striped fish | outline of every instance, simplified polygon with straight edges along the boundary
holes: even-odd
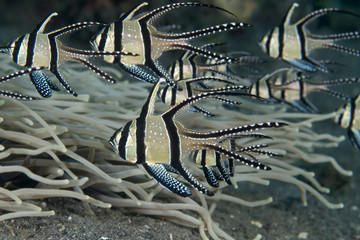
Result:
[[[118,64],[126,71],[134,77],[144,81],[155,83],[160,77],[165,78],[168,84],[173,87],[176,85],[165,69],[161,66],[157,60],[164,52],[172,50],[181,50],[190,52],[208,58],[226,62],[230,62],[236,59],[198,47],[192,45],[190,41],[197,38],[224,31],[235,29],[241,29],[249,27],[247,23],[235,22],[227,23],[189,32],[179,33],[170,33],[162,32],[154,27],[152,24],[158,17],[165,13],[181,7],[208,7],[218,9],[229,13],[228,11],[212,5],[192,2],[169,4],[155,9],[145,14],[138,14],[140,9],[149,4],[144,2],[125,14],[122,15],[117,22],[112,23],[105,27],[92,39],[91,43],[94,49],[102,51],[130,51],[137,54],[137,57],[119,56],[104,56],[105,61]]]
[[[250,93],[271,103],[285,103],[297,110],[303,112],[318,112],[317,108],[306,98],[310,93],[317,92],[324,92],[331,96],[347,101],[348,101],[352,98],[338,91],[330,89],[330,87],[335,86],[356,83],[360,81],[360,78],[344,78],[325,81],[312,81],[306,78],[308,77],[303,72],[294,68],[283,68],[277,70],[270,74],[267,74],[253,84],[250,88]]]
[[[306,28],[307,24],[319,17],[329,13],[343,13],[359,17],[359,15],[351,12],[334,8],[322,9],[313,12],[302,18],[295,23],[291,25],[291,18],[295,8],[300,5],[297,3],[293,3],[280,26],[275,27],[265,35],[259,43],[263,51],[273,58],[281,59],[300,69],[307,71],[313,71],[320,70],[325,72],[329,71],[324,63],[315,60],[309,56],[313,50],[323,48],[335,50],[356,56],[360,56],[360,51],[355,49],[350,48],[334,43],[338,41],[359,38],[360,34],[358,31],[326,35],[317,35],[309,32]]]
[[[346,129],[347,129],[347,133],[350,140],[353,146],[359,151],[360,151],[360,94],[353,98],[343,107],[345,111],[335,118],[335,121],[342,127]]]
[[[51,97],[51,90],[59,91],[60,89],[53,83],[49,79],[43,70],[48,70],[55,75],[61,84],[67,91],[77,97],[77,95],[62,76],[58,69],[61,64],[68,61],[80,62],[100,76],[110,82],[114,83],[115,79],[92,64],[87,59],[91,57],[109,55],[129,55],[133,56],[134,54],[122,52],[114,52],[92,51],[76,49],[64,46],[58,39],[59,36],[86,27],[96,25],[104,25],[96,22],[82,22],[73,24],[48,33],[44,33],[45,28],[51,19],[58,15],[55,11],[44,20],[30,33],[20,36],[5,47],[1,47],[1,52],[7,53],[16,64],[27,68],[7,75],[0,78],[0,83],[7,81],[25,74],[29,74],[31,80],[40,95],[45,98]],[[35,98],[15,93],[0,91],[0,95],[27,100],[31,100]]]
[[[186,197],[192,194],[185,185],[174,178],[168,171],[169,168],[183,177],[190,184],[205,195],[211,196],[214,194],[204,187],[185,167],[182,161],[185,157],[189,156],[193,151],[207,149],[211,150],[229,158],[233,159],[251,167],[262,170],[270,170],[271,168],[253,159],[249,159],[225,147],[221,146],[220,142],[232,137],[239,136],[245,136],[260,129],[273,128],[284,126],[286,124],[279,122],[272,122],[258,123],[215,131],[202,132],[185,128],[181,123],[174,119],[175,115],[184,110],[184,108],[202,99],[209,97],[229,95],[238,95],[237,90],[242,88],[238,86],[232,86],[225,88],[215,89],[211,92],[196,95],[188,98],[172,107],[160,115],[153,116],[156,95],[162,79],[154,85],[147,99],[138,118],[127,123],[121,128],[116,131],[110,139],[109,142],[115,152],[119,154],[122,158],[132,163],[141,164],[152,177],[169,190],[181,196]]]

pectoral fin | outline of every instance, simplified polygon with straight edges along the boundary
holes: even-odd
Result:
[[[35,71],[29,72],[30,78],[35,87],[38,92],[42,97],[47,98],[51,97],[52,93],[50,87],[48,83],[49,80],[46,74],[41,70],[39,70]]]
[[[360,131],[359,129],[355,129],[353,126],[352,128],[348,129],[348,135],[351,142],[354,147],[359,151],[360,151]]]
[[[219,183],[216,177],[212,168],[205,166],[203,166],[203,169],[204,175],[209,185],[213,187],[218,187],[219,185]]]

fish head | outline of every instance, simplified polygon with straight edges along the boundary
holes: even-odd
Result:
[[[137,162],[136,151],[136,120],[133,120],[124,125],[124,127],[119,128],[113,135],[109,140],[109,142],[114,152],[116,152],[119,156],[128,161],[132,163],[136,163]]]

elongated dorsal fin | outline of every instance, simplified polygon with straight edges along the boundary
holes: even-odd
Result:
[[[291,18],[295,9],[296,8],[300,5],[299,4],[295,2],[294,2],[290,8],[289,9],[287,13],[284,21],[284,25],[290,25],[291,23]]]
[[[90,26],[105,26],[107,25],[102,23],[96,22],[78,22],[80,23],[75,23],[64,27],[50,32],[47,34],[57,37],[64,34],[77,30]]]
[[[33,32],[42,33],[44,32],[45,28],[48,23],[52,18],[53,17],[58,15],[58,13],[56,12],[51,13],[45,20],[44,20],[37,26]]]
[[[235,92],[233,91],[244,89],[247,87],[241,85],[237,85],[235,86],[230,86],[222,88],[214,89],[211,91],[193,96],[192,96],[177,104],[168,110],[164,113],[163,112],[163,117],[167,116],[171,118],[175,116],[175,114],[185,107],[190,105],[204,98],[209,97],[215,96],[238,95],[244,95],[244,93]]]
[[[351,15],[356,17],[360,17],[360,15],[346,10],[343,10],[335,8],[328,8],[324,9],[320,9],[313,12],[309,14],[297,21],[295,25],[302,25],[304,26],[311,22],[319,17],[320,17],[329,13],[341,13]]]
[[[234,14],[227,10],[216,6],[215,5],[199,3],[195,2],[185,2],[181,3],[174,3],[165,5],[155,9],[151,11],[138,19],[144,21],[150,21],[154,19],[167,12],[180,7],[207,7],[217,9],[223,11],[232,15],[235,16]]]
[[[140,117],[146,117],[150,115],[154,112],[155,101],[158,90],[161,82],[164,82],[165,80],[164,78],[160,78],[156,84],[155,83],[153,87],[151,90],[147,100],[143,107],[141,112]]]
[[[128,14],[125,15],[120,18],[121,19],[123,20],[121,21],[131,21],[131,20],[134,16],[135,13],[141,8],[148,5],[148,2],[144,2],[138,5],[130,11],[129,10]]]
[[[230,85],[234,85],[234,82],[226,80],[226,79],[216,77],[212,76],[200,76],[202,77],[197,77],[189,79],[181,79],[177,81],[177,83],[182,82],[190,83],[206,81],[211,81],[225,83]],[[245,86],[242,87],[246,88]]]

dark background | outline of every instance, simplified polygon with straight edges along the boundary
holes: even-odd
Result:
[[[310,233],[308,239],[360,239],[360,198],[359,194],[360,178],[360,154],[351,147],[347,140],[339,148],[326,150],[331,155],[335,157],[344,168],[353,170],[355,175],[351,178],[340,176],[328,165],[313,166],[318,180],[333,191],[326,198],[333,202],[343,202],[346,208],[339,210],[329,210],[308,193],[309,207],[301,206],[299,191],[293,185],[272,183],[261,190],[274,197],[274,203],[255,209],[227,203],[219,203],[214,220],[228,233],[236,239],[250,239],[260,232],[265,239],[297,239],[300,232]],[[199,239],[197,231],[175,225],[162,220],[135,215],[122,210],[110,210],[96,209],[97,216],[88,217],[80,203],[66,199],[51,199],[46,201],[50,207],[58,209],[55,217],[45,218],[24,218],[0,223],[0,238],[5,239],[16,239],[20,238],[33,239],[72,239],[98,239],[102,236],[113,236],[109,239],[130,239],[137,232],[139,239],[170,239],[170,234],[176,239]],[[287,0],[234,0],[212,1],[201,1],[199,2],[211,3],[222,7],[236,14],[238,19],[213,9],[180,9],[165,15],[160,19],[160,23],[169,24],[181,24],[186,31],[230,21],[242,21],[252,24],[253,28],[240,33],[236,32],[218,35],[216,41],[228,41],[230,50],[244,50],[266,58],[257,45],[257,41],[269,30],[279,24],[293,1]],[[59,15],[50,24],[48,31],[80,21],[97,21],[109,23],[117,20],[119,16],[142,1],[122,1],[103,0],[83,1],[35,0],[14,1],[3,0],[0,3],[0,45],[5,45],[19,36],[32,31],[39,22],[55,10]],[[319,33],[352,31],[360,29],[359,19],[343,16],[332,15],[323,17],[310,24],[309,28]],[[295,11],[293,21],[319,8],[336,7],[360,13],[360,1],[341,0],[333,1],[321,1],[299,0],[300,7]],[[321,79],[349,76],[359,76],[359,58],[336,53],[320,52],[322,54],[341,61],[342,65],[330,76],[319,73]],[[92,33],[82,31],[66,39],[69,43],[87,48]],[[241,198],[248,192],[255,200],[264,197],[263,192],[255,191],[250,185],[249,189],[234,190],[228,187],[227,191],[238,191]],[[149,2],[148,10],[173,2],[155,0]],[[322,101],[325,109],[330,110],[341,103]],[[251,219],[261,221],[264,227],[259,229],[250,224]],[[333,130],[334,125],[318,126],[319,130]],[[334,130],[336,135],[345,134],[345,130],[338,128]],[[348,43],[353,47],[359,48],[359,40]],[[280,64],[286,64],[273,59],[269,66]],[[352,88],[352,93],[359,93],[359,88]],[[142,231],[145,224],[151,227]],[[73,221],[68,220],[69,215],[73,216]],[[231,220],[228,215],[236,215]],[[63,225],[65,230],[61,231]]]

